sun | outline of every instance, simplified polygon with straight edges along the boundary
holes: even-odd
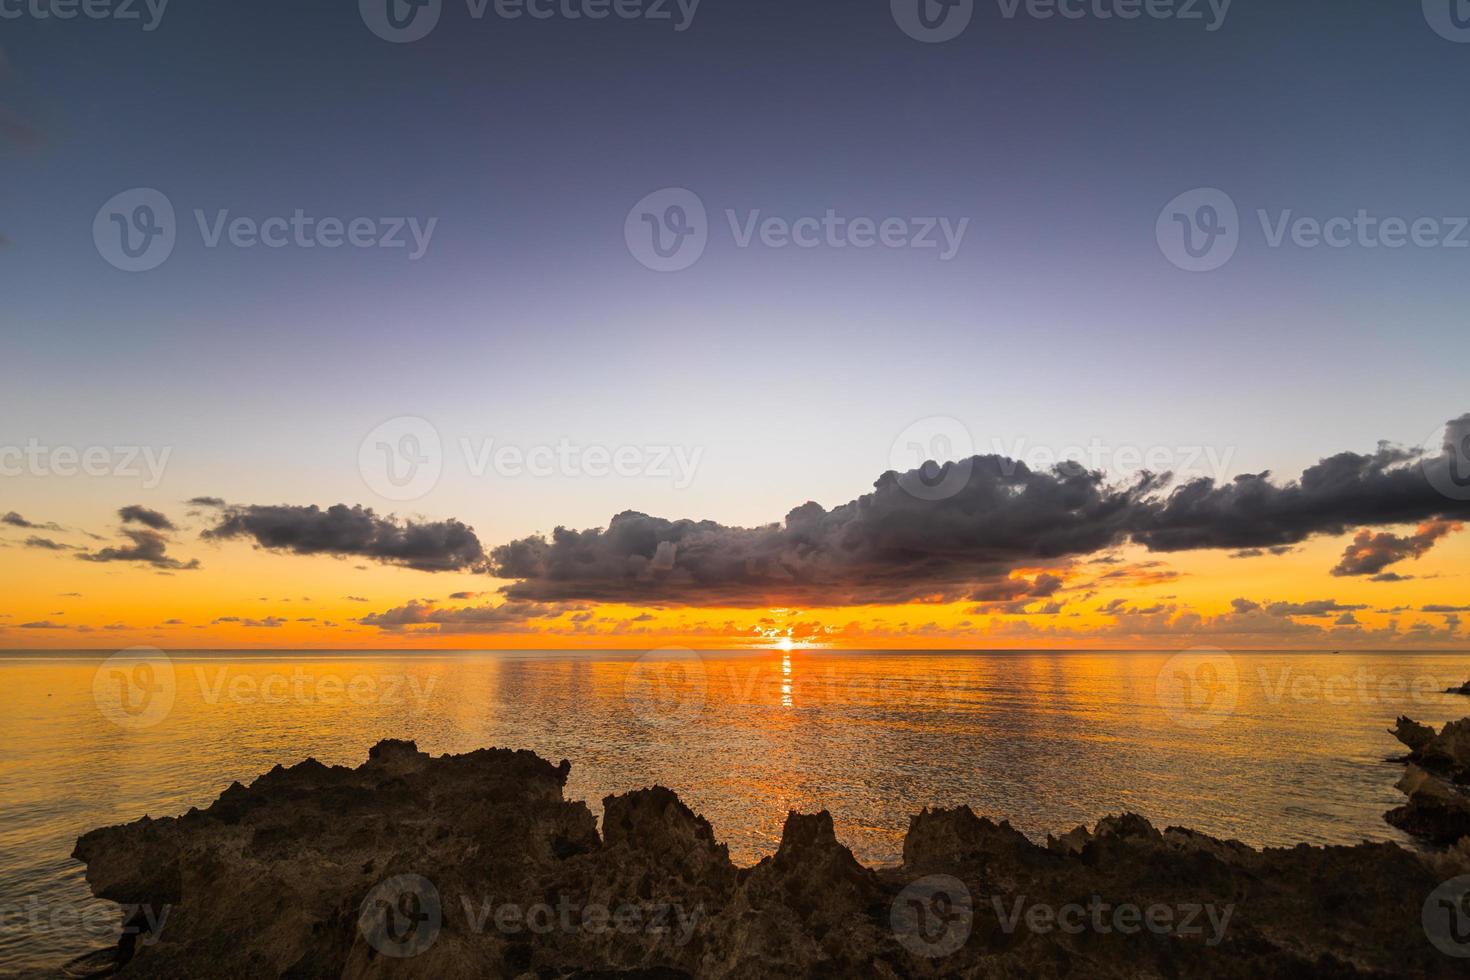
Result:
[[[784,652],[788,652],[792,651],[794,647],[794,642],[790,636],[780,637],[776,647]]]

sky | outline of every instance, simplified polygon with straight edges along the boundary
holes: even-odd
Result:
[[[1127,20],[1128,0],[1047,3],[963,2],[930,31],[913,2],[440,2],[393,29],[388,2],[93,5],[72,18],[59,0],[0,0],[0,335],[0,516],[1,647],[729,647],[789,644],[864,647],[1466,647],[1462,484],[1440,491],[1465,413],[1466,124],[1447,96],[1466,80],[1470,41],[1444,4],[1160,3]],[[959,464],[936,484],[897,478],[932,460]]]

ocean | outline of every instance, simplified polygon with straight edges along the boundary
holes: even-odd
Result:
[[[209,805],[227,785],[309,758],[356,767],[380,738],[406,738],[435,755],[492,746],[524,748],[573,763],[566,793],[599,813],[603,796],[661,783],[710,820],[738,863],[750,864],[775,851],[787,810],[831,810],[839,837],[864,863],[896,863],[910,816],[925,806],[967,804],[981,814],[1006,820],[1037,840],[1124,810],[1259,846],[1407,839],[1381,819],[1398,801],[1398,743],[1386,732],[1400,713],[1433,724],[1470,714],[1470,698],[1441,692],[1470,678],[1470,654],[1142,652],[834,652],[813,650],[700,653],[671,649],[653,652],[170,652],[0,653],[0,975],[34,976],[113,942],[118,907],[92,898],[71,852],[76,836],[92,828]]]

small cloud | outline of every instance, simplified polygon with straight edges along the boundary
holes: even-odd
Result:
[[[40,523],[32,522],[15,511],[10,511],[0,516],[0,523],[22,529],[60,531],[64,529],[54,522]]]
[[[25,547],[35,549],[55,551],[61,551],[76,550],[73,546],[57,542],[51,539],[37,536],[30,536],[24,541]]]
[[[133,542],[131,546],[113,547],[104,548],[94,553],[80,553],[74,556],[80,560],[99,563],[114,562],[137,562],[149,564],[159,569],[195,570],[201,567],[198,558],[185,562],[169,557],[166,553],[168,538],[155,530],[125,529],[121,533]]]
[[[157,531],[175,530],[175,526],[163,513],[138,505],[131,505],[121,508],[118,512],[120,519],[125,523],[138,523]]]
[[[1422,523],[1412,535],[1401,536],[1386,532],[1375,533],[1367,529],[1362,529],[1348,546],[1338,564],[1330,571],[1333,576],[1376,576],[1388,566],[1408,559],[1417,559],[1426,553],[1441,539],[1462,529],[1463,525],[1449,520],[1433,520]],[[1397,578],[1375,578],[1376,581],[1402,581]]]

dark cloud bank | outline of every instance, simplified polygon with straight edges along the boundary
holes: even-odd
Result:
[[[1110,485],[1102,475],[1064,466],[1043,473],[999,456],[982,456],[929,471],[925,483],[940,486],[957,465],[970,471],[960,491],[941,500],[922,500],[905,490],[906,478],[890,471],[878,479],[873,492],[829,511],[811,502],[790,512],[784,524],[747,530],[705,522],[663,520],[632,512],[617,515],[606,530],[556,530],[549,539],[536,535],[493,549],[489,568],[496,577],[517,580],[504,591],[514,599],[749,605],[784,603],[857,604],[929,598],[995,600],[1013,571],[1052,565],[1132,541],[1154,551],[1284,549],[1319,534],[1337,535],[1365,526],[1456,520],[1470,515],[1470,502],[1439,492],[1446,476],[1463,474],[1470,420],[1469,414],[1449,424],[1442,453],[1430,456],[1382,445],[1372,454],[1344,452],[1322,460],[1291,482],[1275,483],[1269,473],[1245,475],[1223,485],[1205,477],[1170,488],[1166,477],[1144,474],[1128,485]],[[1426,542],[1423,533],[1389,548],[1388,561],[1360,563],[1365,570],[1424,553],[1438,535]]]
[[[340,504],[323,509],[315,506],[259,505],[219,507],[217,523],[202,534],[207,539],[250,538],[260,547],[307,555],[362,556],[388,564],[426,571],[457,571],[481,568],[485,558],[482,546],[471,528],[456,520],[433,522],[402,521],[390,516],[379,516],[370,508]],[[195,504],[210,498],[196,498]]]
[[[754,528],[729,527],[710,521],[668,520],[630,511],[615,516],[607,528],[577,531],[559,526],[551,536],[523,537],[485,553],[473,530],[459,521],[418,522],[379,515],[364,507],[223,506],[206,538],[249,538],[262,547],[304,554],[355,556],[427,571],[483,571],[514,582],[503,590],[510,600],[542,602],[600,601],[660,605],[843,605],[925,600],[997,602],[1046,597],[1060,584],[1043,571],[1131,542],[1158,553],[1219,548],[1245,554],[1285,551],[1314,535],[1340,535],[1361,527],[1424,523],[1414,537],[1360,535],[1336,571],[1347,576],[1380,573],[1388,564],[1421,555],[1470,513],[1470,502],[1437,490],[1469,476],[1469,414],[1449,424],[1441,452],[1428,455],[1384,445],[1369,454],[1345,452],[1324,459],[1290,482],[1276,482],[1269,473],[1246,475],[1221,485],[1206,477],[1173,487],[1167,474],[1142,474],[1130,483],[1110,484],[1103,475],[1065,464],[1044,472],[1000,456],[982,456],[909,474],[884,473],[869,493],[829,511],[811,501],[791,511],[783,523]],[[931,501],[909,492],[918,476],[926,486],[957,487],[952,495]],[[1037,572],[1017,585],[1012,572]]]

